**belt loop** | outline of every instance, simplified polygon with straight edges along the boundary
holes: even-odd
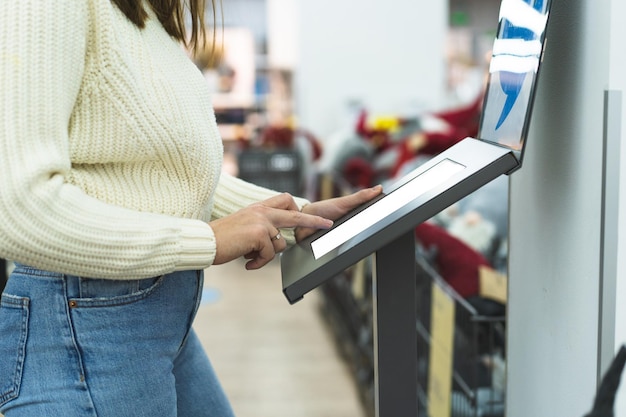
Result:
[[[64,279],[66,282],[66,289],[67,293],[66,295],[68,300],[74,298],[81,298],[80,283],[80,278],[76,276],[64,275]]]

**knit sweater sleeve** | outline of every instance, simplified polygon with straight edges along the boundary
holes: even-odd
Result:
[[[90,13],[90,2],[66,0],[49,1],[15,1],[0,14],[0,214],[0,257],[48,270],[94,278],[131,279],[150,277],[177,270],[202,268],[211,265],[215,255],[215,240],[211,228],[202,221],[148,213],[123,208],[91,197],[66,181],[71,165],[68,146],[69,123],[84,71],[85,51],[90,29],[97,25]]]
[[[213,208],[212,215],[213,219],[220,218],[230,214],[249,205],[272,197],[279,194],[278,192],[254,185],[224,173],[222,173],[219,184],[216,191],[215,204]],[[289,244],[293,244],[295,240],[293,229],[284,229],[280,231]],[[293,197],[300,210],[309,201],[303,198]]]

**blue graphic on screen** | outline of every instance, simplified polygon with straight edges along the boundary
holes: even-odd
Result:
[[[498,130],[511,111],[520,93],[526,74],[521,74],[503,71],[500,75],[500,83],[503,91],[507,98],[496,126]],[[537,40],[537,34],[531,30],[526,28],[513,25],[506,17],[503,22],[502,39],[519,39],[527,41]],[[531,1],[533,0],[522,0],[526,3],[530,5],[536,10],[541,12],[543,5],[543,0]]]
[[[489,80],[486,91],[479,135],[481,139],[499,143],[517,150],[521,149],[526,135],[537,73],[542,53],[548,14],[548,5],[551,0],[502,0],[500,11],[498,34],[494,42],[492,56],[489,68]]]

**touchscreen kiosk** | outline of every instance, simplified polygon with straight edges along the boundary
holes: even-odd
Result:
[[[281,257],[283,291],[289,302],[294,303],[326,280],[380,249],[387,244],[504,172],[514,168],[518,161],[506,148],[491,146],[478,140],[464,140],[455,147],[455,152],[441,154],[413,171],[383,191],[383,195],[336,221],[331,229],[317,232],[285,251]]]
[[[289,302],[293,303],[327,280],[396,239],[413,228],[502,174],[510,174],[521,167],[545,42],[550,0],[502,0],[498,29],[489,69],[489,76],[484,99],[478,138],[466,138],[429,161],[384,190],[384,195],[335,222],[331,229],[319,232],[291,247],[282,254],[281,263],[283,290]]]

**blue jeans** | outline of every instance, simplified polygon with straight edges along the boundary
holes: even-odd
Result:
[[[149,279],[126,281],[96,280],[58,274],[17,265],[2,296],[0,314],[0,411],[7,417],[61,416],[72,417],[231,417],[233,413],[205,353],[191,326],[199,304],[203,278],[202,271],[186,271]]]

